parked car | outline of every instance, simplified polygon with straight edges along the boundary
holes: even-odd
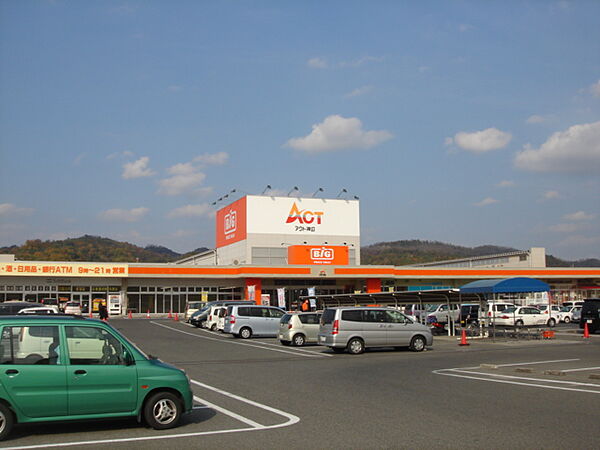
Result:
[[[65,304],[64,313],[67,314],[81,315],[82,313],[81,307],[79,302],[68,302]]]
[[[485,315],[486,319],[486,325],[491,326],[495,323],[495,318],[500,314],[507,308],[517,307],[513,303],[503,302],[490,301],[486,303]]]
[[[227,311],[227,307],[221,307],[218,313],[217,331],[219,331],[223,332],[225,322],[225,318]]]
[[[403,312],[405,315],[415,317],[417,321],[425,320],[426,316],[426,312],[430,305],[426,304],[409,304],[405,306]]]
[[[581,309],[581,307],[575,306],[564,306],[560,308],[560,310],[562,317],[563,322],[568,323],[572,322],[574,319],[574,314],[576,309],[579,308],[579,312]]]
[[[277,336],[279,329],[279,323],[281,318],[286,312],[277,307],[254,305],[229,305],[227,310],[223,332],[231,334],[235,337],[239,337],[247,339],[255,335],[266,336]]]
[[[574,306],[572,310],[572,322],[574,322],[579,323],[581,316],[582,306]]]
[[[19,315],[22,314],[35,314],[39,315],[48,314],[58,314],[60,313],[57,307],[55,306],[51,306],[43,307],[45,306],[41,306],[37,307],[34,307],[21,309],[17,314]]]
[[[433,336],[430,329],[424,325],[415,323],[400,312],[391,308],[365,307],[340,307],[336,308],[325,309],[321,317],[318,344],[329,347],[339,354],[345,350],[352,354],[359,354],[364,352],[365,348],[374,347],[403,347],[407,346],[414,351],[422,351],[433,343]]]
[[[456,304],[434,304],[429,306],[426,312],[427,314],[425,323],[431,327],[434,331],[439,332],[447,329],[449,321],[456,323],[458,322],[460,314],[460,305]]]
[[[111,417],[137,417],[156,429],[167,429],[177,425],[182,414],[191,411],[193,400],[189,380],[183,371],[146,355],[108,324],[95,320],[62,315],[50,315],[44,316],[24,315],[20,317],[0,318],[0,379],[0,439],[6,438],[15,424],[59,420],[93,420]]]
[[[541,304],[543,305],[535,305],[543,314],[546,314],[546,317],[549,317],[548,322],[549,326],[553,326],[557,323],[563,321],[564,315],[561,311],[560,307],[556,305],[551,305],[550,315],[548,316],[548,305]]]
[[[198,301],[189,301],[186,305],[185,311],[184,318],[186,322],[189,322],[192,315],[206,304],[206,302]]]
[[[27,308],[40,307],[40,303],[36,303],[21,301],[7,301],[0,304],[0,315],[14,315],[23,309]]]
[[[495,326],[532,326],[548,324],[550,326],[554,326],[549,323],[553,319],[548,319],[547,315],[546,315],[538,309],[530,306],[518,306],[520,307],[513,306],[505,309],[495,317]]]
[[[41,298],[43,299],[39,302],[43,305],[46,306],[56,306],[60,311],[60,303],[58,299],[56,298]]]
[[[300,313],[286,313],[280,320],[278,338],[283,345],[303,346],[307,343],[316,343],[318,340],[321,312],[304,312]]]
[[[588,326],[588,331],[593,334],[595,331],[600,330],[600,297],[595,299],[587,299],[582,306],[580,322],[580,328],[584,328],[585,324],[589,325]]]
[[[216,306],[225,306],[233,304],[248,304],[252,305],[256,303],[249,301],[214,301],[206,304],[200,309],[191,315],[189,323],[197,327],[203,327],[208,318],[211,307]]]
[[[208,329],[212,331],[217,331],[219,319],[220,319],[219,314],[224,307],[219,305],[215,305],[210,308],[207,318],[203,326]]]

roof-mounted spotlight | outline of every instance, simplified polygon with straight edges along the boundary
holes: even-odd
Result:
[[[323,192],[323,188],[319,187],[312,196],[313,197],[315,197],[316,196],[318,192]]]
[[[272,189],[271,185],[267,185],[263,191],[262,191],[261,195],[264,195],[267,191]]]
[[[287,196],[289,197],[291,193],[295,191],[299,191],[299,188],[296,186],[295,186],[288,192]]]
[[[337,196],[336,198],[339,198],[343,193],[347,193],[347,191],[344,187]]]
[[[352,197],[356,200],[359,200],[359,197],[355,195],[355,196]]]

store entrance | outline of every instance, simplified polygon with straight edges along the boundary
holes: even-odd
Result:
[[[73,294],[72,299],[73,297],[73,301],[75,301],[79,302],[81,306],[82,314],[90,313],[89,312],[90,298],[90,294]]]

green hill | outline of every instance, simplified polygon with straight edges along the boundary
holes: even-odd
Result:
[[[53,241],[30,240],[21,246],[0,247],[0,253],[14,254],[18,260],[39,261],[82,261],[105,262],[152,262],[161,263],[172,262],[187,256],[209,250],[203,247],[181,254],[173,251],[163,246],[153,245],[142,247],[101,237],[87,235],[77,238]],[[461,258],[474,257],[516,251],[514,248],[489,245],[479,246],[471,248],[434,241],[408,240],[402,240],[391,242],[383,242],[361,247],[361,263],[368,265],[407,265]],[[547,254],[547,267],[600,267],[600,260],[595,258],[569,262]]]

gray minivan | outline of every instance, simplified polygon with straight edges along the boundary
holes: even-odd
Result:
[[[360,354],[368,347],[408,347],[414,351],[422,351],[433,343],[433,337],[429,327],[414,322],[396,309],[388,308],[364,307],[339,307],[337,308],[325,309],[321,317],[318,344],[332,348],[336,353],[340,353],[347,349],[350,354]]]
[[[223,332],[232,334],[236,337],[247,339],[254,335],[267,336],[277,336],[279,329],[280,318],[286,313],[281,309],[276,307],[255,305],[229,305],[227,310]]]

